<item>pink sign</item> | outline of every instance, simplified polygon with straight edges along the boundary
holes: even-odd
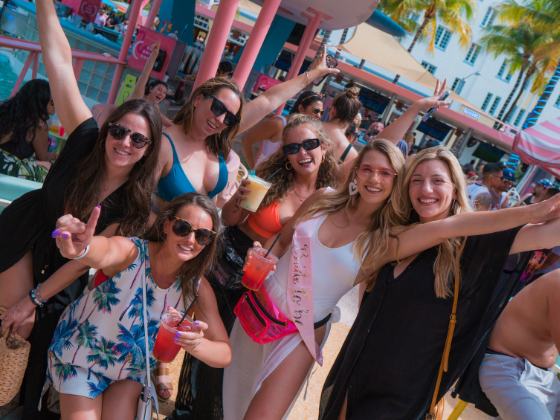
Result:
[[[84,22],[89,23],[94,21],[96,17],[100,6],[101,0],[63,0],[62,3],[72,8],[73,13],[77,14],[82,17]]]
[[[278,84],[282,83],[282,82],[276,79],[275,79],[263,74],[262,74],[257,77],[257,78],[255,83],[253,87],[253,92],[258,92],[256,91],[260,88],[267,90],[272,87]]]
[[[159,53],[155,63],[154,68],[149,75],[162,79],[165,74],[170,58],[176,45],[176,41],[169,37],[158,32],[140,26],[135,41],[132,47],[132,53],[128,62],[129,66],[138,70],[142,71],[152,51],[151,46],[161,39]]]

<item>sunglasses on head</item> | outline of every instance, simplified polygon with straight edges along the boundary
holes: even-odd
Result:
[[[319,147],[321,143],[321,140],[317,138],[313,139],[308,139],[301,142],[303,143],[294,143],[288,144],[282,147],[283,152],[286,154],[297,154],[300,150],[302,148],[308,151],[313,150]]]
[[[172,229],[174,234],[180,237],[184,237],[188,236],[192,232],[194,232],[196,242],[200,245],[204,246],[210,244],[213,240],[217,233],[208,229],[194,229],[190,223],[185,220],[175,216],[171,216],[169,220],[173,222]]]
[[[146,145],[151,143],[151,141],[143,135],[139,133],[134,132],[119,124],[110,122],[107,127],[109,127],[108,132],[115,140],[122,140],[130,133],[131,146],[137,149],[143,149]]]
[[[212,99],[213,101],[211,105],[211,110],[213,114],[217,117],[222,116],[220,115],[226,114],[224,120],[224,124],[228,127],[232,127],[236,125],[240,122],[238,118],[231,112],[227,108],[224,103],[215,97],[211,95],[204,95],[204,99]]]
[[[317,108],[313,108],[313,114],[318,115],[316,114],[320,114],[322,117],[324,113],[324,110],[321,110]]]

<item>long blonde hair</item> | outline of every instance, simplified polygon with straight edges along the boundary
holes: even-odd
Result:
[[[266,195],[260,205],[259,210],[269,206],[275,201],[281,201],[286,198],[288,191],[293,185],[296,171],[287,169],[286,165],[289,161],[282,149],[282,146],[286,145],[290,133],[293,129],[302,125],[309,125],[321,141],[321,148],[326,151],[324,160],[320,165],[315,186],[315,190],[327,187],[337,188],[339,169],[334,156],[332,143],[321,124],[316,118],[302,114],[293,114],[289,119],[283,131],[282,136],[281,144],[278,150],[266,159],[263,160],[256,168],[256,173],[260,178],[265,179],[273,175],[269,180],[272,184]]]
[[[323,213],[327,215],[333,214],[344,209],[350,218],[351,211],[356,208],[360,199],[360,194],[350,195],[349,190],[349,184],[355,180],[357,169],[362,162],[364,155],[371,151],[377,151],[385,155],[389,160],[397,175],[393,189],[394,192],[399,178],[403,176],[404,160],[402,152],[390,141],[377,139],[365,146],[354,161],[348,178],[338,191],[331,193],[326,193],[319,197],[301,217],[296,221],[296,225],[304,221],[312,218],[319,213]],[[393,199],[394,193],[381,207],[373,213],[367,230],[359,234],[352,246],[352,250],[356,259],[360,261],[362,270],[373,266],[377,259],[387,251],[391,227],[403,224],[405,220],[404,213],[400,212]]]
[[[444,163],[448,167],[451,177],[451,181],[455,190],[456,198],[450,208],[448,216],[451,216],[471,211],[466,192],[466,184],[460,163],[450,150],[442,146],[438,146],[422,150],[408,161],[404,175],[399,183],[399,194],[394,194],[395,204],[406,217],[408,226],[419,223],[420,219],[418,214],[413,208],[409,194],[409,188],[412,176],[419,165],[432,160],[438,160]],[[444,298],[453,295],[453,287],[454,276],[460,276],[460,261],[466,238],[451,238],[438,245],[438,256],[434,265],[435,283],[435,292],[437,297]]]

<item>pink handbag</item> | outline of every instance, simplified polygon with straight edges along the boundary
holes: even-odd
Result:
[[[277,340],[285,336],[298,332],[297,328],[293,322],[285,317],[279,309],[274,304],[263,286],[258,292],[252,291],[246,291],[234,309],[234,312],[237,316],[245,332],[258,344],[263,344]]]

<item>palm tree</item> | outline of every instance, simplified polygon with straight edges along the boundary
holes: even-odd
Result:
[[[57,325],[53,338],[51,347],[53,353],[60,357],[62,357],[63,350],[68,350],[73,347],[72,337],[78,325],[78,321],[70,315],[67,319],[65,319]]]
[[[128,311],[128,319],[134,318],[133,324],[136,319],[142,311],[142,307],[143,293],[142,288],[138,288],[133,298],[128,306],[124,310],[119,318],[121,322],[124,316]],[[147,287],[146,295],[148,307],[152,306],[155,299],[154,295],[154,291],[151,287]]]
[[[117,287],[115,280],[109,279],[100,285],[94,290],[92,294],[96,305],[92,310],[86,319],[82,324],[86,322],[96,309],[101,312],[106,313],[111,313],[112,306],[120,303],[120,300],[116,297],[122,290]]]
[[[107,370],[109,366],[114,366],[117,360],[117,356],[116,343],[111,340],[106,340],[105,336],[100,338],[102,339],[96,341],[91,350],[92,354],[88,355],[86,359],[88,363],[92,363],[89,369],[91,370],[94,365],[97,365],[102,368]]]
[[[77,349],[72,360],[73,364],[80,347],[86,347],[93,348],[96,342],[97,330],[97,326],[90,324],[88,320],[86,320],[85,323],[80,326],[78,330],[78,334],[75,339],[75,341],[78,345]]]
[[[89,397],[93,399],[101,393],[105,391],[111,383],[112,381],[113,380],[102,375],[96,375],[97,380],[98,378],[98,383],[97,385],[92,382],[87,382],[88,386],[90,390]]]
[[[142,366],[145,362],[145,352],[144,329],[143,324],[135,324],[129,330],[119,323],[118,326],[121,333],[116,336],[119,341],[115,349],[120,356],[118,362],[123,364],[119,373],[118,379],[120,379],[121,375],[127,364],[131,365],[125,370],[129,371],[129,375],[136,370],[138,366]],[[149,318],[148,323],[149,346],[152,348],[157,334],[159,322],[157,319]],[[151,365],[153,364],[151,359]]]
[[[428,44],[428,52],[433,53],[435,49],[435,41],[438,23],[443,25],[453,33],[459,36],[459,45],[467,50],[471,40],[471,29],[470,24],[476,16],[477,9],[476,0],[382,0],[378,8],[395,21],[408,32],[414,32],[415,35],[407,51],[410,53],[419,40],[426,40]],[[409,17],[415,14],[424,14],[420,23]],[[400,79],[398,74],[392,82],[396,83]]]
[[[509,72],[520,71],[515,84],[512,89],[500,111],[497,119],[501,120],[524,77],[526,81],[513,104],[512,109],[515,109],[516,102],[532,75],[536,70],[535,51],[544,43],[544,36],[540,33],[536,32],[532,24],[524,19],[511,26],[503,25],[495,25],[489,26],[485,29],[486,33],[480,40],[480,44],[485,47],[486,51],[494,56],[494,59],[504,54],[507,58]],[[502,20],[504,15],[498,6],[498,17]],[[502,119],[507,122],[508,114]],[[497,122],[494,128],[497,128]]]
[[[76,368],[79,367],[70,363],[64,363],[60,362],[53,365],[56,369],[56,374],[59,378],[59,390],[62,383],[73,377],[77,377],[77,372]]]

